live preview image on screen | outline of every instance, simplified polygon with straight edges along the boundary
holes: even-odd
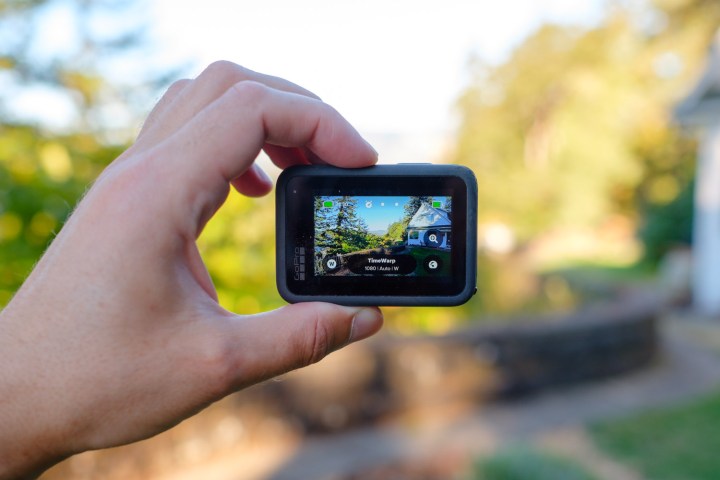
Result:
[[[451,226],[452,197],[446,196],[314,196],[314,271],[316,276],[348,276],[357,275],[380,276],[422,276],[451,275]]]

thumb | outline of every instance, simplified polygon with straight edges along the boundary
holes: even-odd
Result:
[[[381,311],[374,307],[346,307],[326,303],[312,302],[289,305],[267,313],[244,317],[234,322],[232,333],[235,355],[235,370],[238,376],[234,383],[235,388],[241,388],[277,375],[318,362],[328,354],[349,344],[366,338],[374,334],[382,327],[383,319]]]

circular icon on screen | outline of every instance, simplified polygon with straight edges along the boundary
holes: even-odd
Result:
[[[423,264],[424,267],[427,272],[433,274],[437,273],[441,270],[442,266],[442,261],[439,257],[434,255],[430,255],[424,259]]]
[[[443,233],[436,230],[429,230],[425,232],[424,238],[424,242],[426,246],[437,248],[441,246],[443,242],[443,237],[444,239]]]
[[[330,273],[334,272],[339,269],[340,265],[339,257],[333,256],[328,256],[323,259],[323,267],[326,272]]]

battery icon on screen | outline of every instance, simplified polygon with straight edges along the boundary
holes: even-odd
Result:
[[[433,201],[432,204],[433,208],[441,208],[442,204],[440,201]]]
[[[332,208],[334,204],[333,201],[324,201],[323,203],[323,207],[326,208]]]

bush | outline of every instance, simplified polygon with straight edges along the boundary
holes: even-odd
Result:
[[[657,264],[669,250],[679,245],[690,245],[692,241],[694,198],[694,181],[691,181],[679,194],[676,199],[665,205],[648,207],[645,214],[645,221],[637,234],[644,245],[644,260],[648,263]]]

